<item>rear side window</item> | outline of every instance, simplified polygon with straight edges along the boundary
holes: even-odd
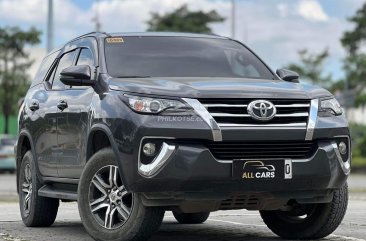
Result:
[[[59,61],[54,77],[52,85],[52,89],[55,90],[62,90],[66,87],[64,85],[60,80],[60,74],[65,68],[70,67],[73,63],[76,51],[72,51],[63,55]]]
[[[42,62],[32,82],[31,87],[32,87],[42,82],[43,81],[51,66],[55,60],[58,55],[60,51],[57,51],[45,57]]]

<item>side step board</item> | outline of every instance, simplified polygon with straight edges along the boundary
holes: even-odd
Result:
[[[38,195],[44,197],[55,198],[59,199],[77,201],[78,197],[77,192],[77,185],[73,185],[69,184],[70,185],[65,185],[59,184],[61,185],[53,184],[47,184],[49,185],[45,185],[38,190]]]

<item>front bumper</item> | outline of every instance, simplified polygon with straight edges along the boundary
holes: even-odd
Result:
[[[176,148],[160,167],[155,175],[148,177],[142,175],[130,185],[130,189],[136,192],[188,192],[221,193],[270,192],[311,191],[312,190],[329,190],[339,188],[345,183],[350,171],[350,158],[345,163],[339,153],[335,140],[326,140],[318,141],[318,148],[313,156],[307,159],[298,159],[290,160],[292,164],[292,179],[269,179],[237,180],[232,177],[232,162],[216,160],[207,147],[203,144],[190,144],[186,143],[175,144],[174,140],[168,139],[165,141]]]
[[[154,205],[150,200],[158,200],[156,205],[174,205],[175,201],[180,202],[190,200],[224,200],[238,194],[253,195],[262,199],[279,199],[286,200],[295,199],[302,202],[328,202],[334,189],[340,188],[346,181],[350,171],[350,154],[346,163],[339,156],[339,151],[336,144],[336,138],[349,138],[348,124],[344,116],[324,117],[315,118],[311,128],[293,127],[273,127],[269,126],[257,127],[230,127],[220,128],[220,136],[216,135],[217,126],[211,125],[212,119],[180,116],[176,117],[149,115],[143,115],[130,111],[122,121],[115,122],[111,129],[119,152],[119,165],[125,186],[130,191],[144,194],[148,200],[148,205]],[[208,141],[219,142],[234,142],[301,141],[312,140],[317,142],[317,149],[311,157],[304,159],[291,158],[292,168],[292,178],[279,180],[252,180],[248,181],[234,179],[232,175],[232,162],[223,162],[215,158],[208,148],[204,143]],[[145,139],[161,139],[168,145],[165,149],[171,153],[168,155],[161,155],[163,162],[148,166],[142,166],[140,158],[142,144]],[[200,116],[207,116],[202,112]]]

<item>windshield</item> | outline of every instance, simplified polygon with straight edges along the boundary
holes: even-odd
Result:
[[[112,77],[209,77],[242,78],[273,79],[273,74],[255,55],[242,45],[232,40],[211,38],[181,37],[141,37],[130,36],[106,39],[105,44],[106,59],[108,72]],[[116,39],[119,41],[112,41]]]

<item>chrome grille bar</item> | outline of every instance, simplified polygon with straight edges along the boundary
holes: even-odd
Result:
[[[206,104],[202,105],[206,108],[213,107],[236,107],[241,108],[241,107],[243,108],[248,106],[249,105],[234,104],[233,105],[227,104]]]
[[[281,105],[276,105],[276,107],[281,107],[279,108],[284,107],[296,108],[299,107],[310,107],[310,104],[295,104],[283,105],[279,104]]]
[[[237,114],[219,113],[212,113],[210,114],[214,117],[250,117],[250,115],[248,114]],[[309,114],[305,112],[301,113],[297,113],[285,114],[276,114],[275,117],[307,117]]]

